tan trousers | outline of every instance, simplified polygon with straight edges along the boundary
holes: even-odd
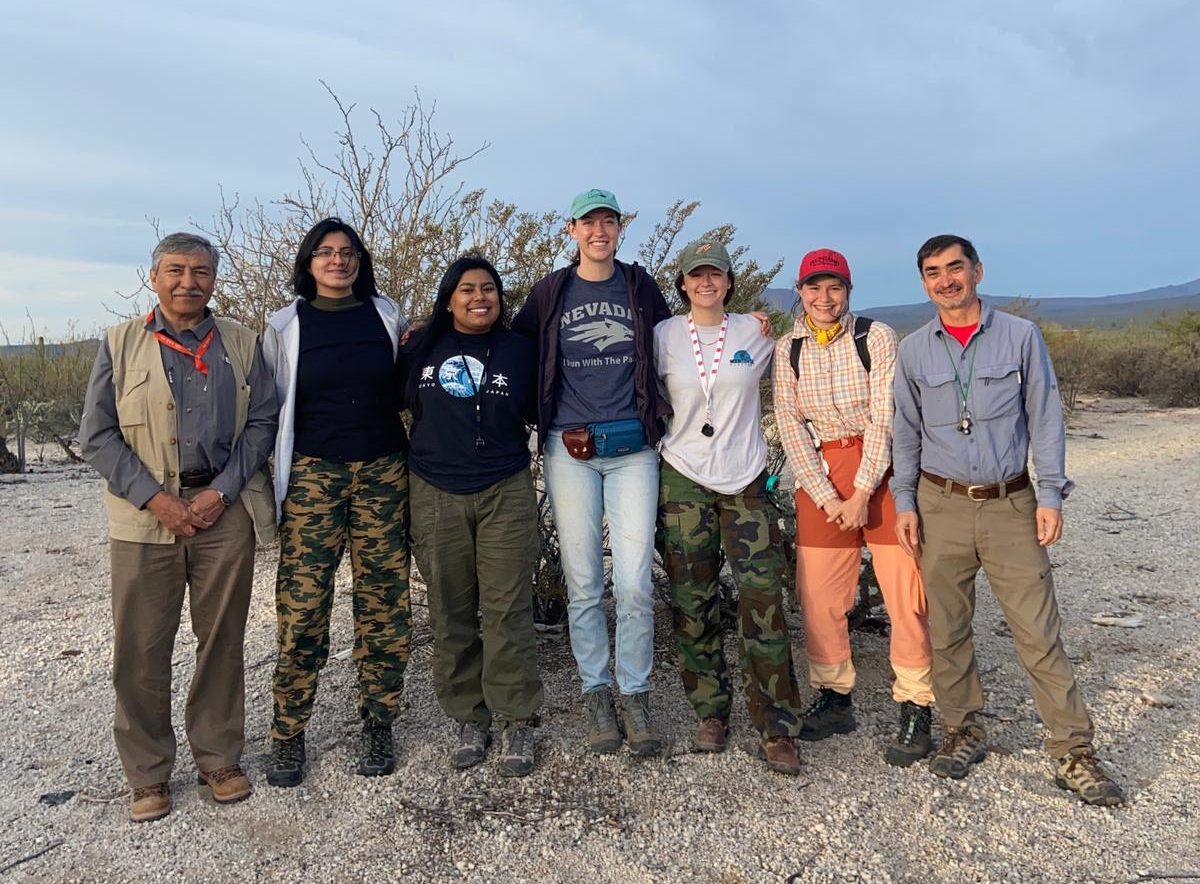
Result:
[[[1049,732],[1045,748],[1057,759],[1072,749],[1091,745],[1093,728],[1061,640],[1061,621],[1056,602],[1048,553],[1036,540],[1036,498],[1032,486],[1002,498],[977,502],[949,492],[922,478],[917,488],[917,505],[923,531],[921,563],[927,597],[933,656],[934,691],[946,724],[954,728],[968,724],[980,727],[975,715],[984,705],[974,647],[972,621],[975,609],[975,577],[981,565],[1012,632],[1017,654],[1030,679],[1037,709]]]
[[[213,527],[190,537],[176,537],[174,544],[150,544],[110,540],[114,634],[113,680],[116,696],[114,739],[129,785],[135,788],[169,780],[177,751],[171,720],[172,654],[187,586],[193,630],[197,638],[196,665],[186,704],[185,727],[197,768],[207,772],[240,762],[244,741],[244,697],[243,642],[253,577],[254,541],[252,522],[243,506],[229,507]]]

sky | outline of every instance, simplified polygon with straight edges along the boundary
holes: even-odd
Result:
[[[5,96],[0,135],[0,328],[14,344],[36,334],[87,334],[126,313],[159,228],[165,231],[209,223],[221,206],[221,192],[266,203],[301,185],[302,138],[328,158],[341,117],[319,81],[363,112],[370,108],[395,121],[418,93],[436,106],[435,125],[465,151],[490,146],[462,167],[456,180],[532,211],[566,210],[574,193],[594,186],[614,190],[625,208],[639,211],[619,256],[631,260],[652,225],[677,198],[702,203],[678,244],[726,222],[761,265],[785,261],[775,285],[789,286],[804,252],[827,245],[846,253],[852,267],[855,308],[921,301],[914,252],[933,233],[956,232],[973,239],[985,264],[984,292],[1035,297],[1108,295],[1179,283],[1200,277],[1195,221],[1200,200],[1200,5],[1190,0],[1059,0],[898,4],[878,0],[721,3],[662,0],[581,5],[550,0],[416,3],[211,1],[202,3],[44,1],[7,8],[0,18],[0,64]]]

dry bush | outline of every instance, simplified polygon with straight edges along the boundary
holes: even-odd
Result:
[[[1096,332],[1089,329],[1069,329],[1051,325],[1043,328],[1043,333],[1058,380],[1063,407],[1069,412],[1075,411],[1080,393],[1095,390],[1095,363],[1098,347]]]
[[[16,447],[9,471],[23,472],[27,464],[27,442],[56,442],[70,459],[80,460],[71,447],[78,429],[87,382],[96,354],[97,342],[93,340],[70,340],[60,343],[47,343],[41,336],[31,343],[19,346],[0,356],[0,452],[7,451],[6,440],[11,436]]]
[[[1176,318],[1160,320],[1156,325],[1155,337],[1160,337],[1158,357],[1151,370],[1147,385],[1146,395],[1157,405],[1172,407],[1187,407],[1200,405],[1200,312],[1189,311]]]

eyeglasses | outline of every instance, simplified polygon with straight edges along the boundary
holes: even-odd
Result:
[[[336,255],[343,260],[348,262],[357,258],[361,257],[361,253],[355,250],[347,248],[339,249],[335,249],[331,247],[323,247],[315,249],[312,253],[312,257],[316,259],[329,259]]]

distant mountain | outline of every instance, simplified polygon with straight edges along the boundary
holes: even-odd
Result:
[[[46,342],[45,347],[48,356],[56,356],[68,351],[68,349],[85,351],[94,354],[99,346],[99,339],[86,339],[67,343]],[[37,348],[35,344],[0,344],[0,357],[37,353]]]
[[[1037,320],[1074,328],[1087,327],[1101,328],[1122,326],[1132,322],[1147,321],[1187,310],[1200,311],[1200,278],[1190,282],[1132,293],[1095,297],[1056,297],[1036,298],[1034,316]],[[862,312],[892,326],[901,334],[911,332],[934,316],[933,306],[927,302],[894,306],[863,307]],[[775,309],[789,313],[797,298],[791,289],[767,288],[762,298]],[[1001,308],[1016,299],[1006,296],[995,296],[981,293],[991,304]]]

